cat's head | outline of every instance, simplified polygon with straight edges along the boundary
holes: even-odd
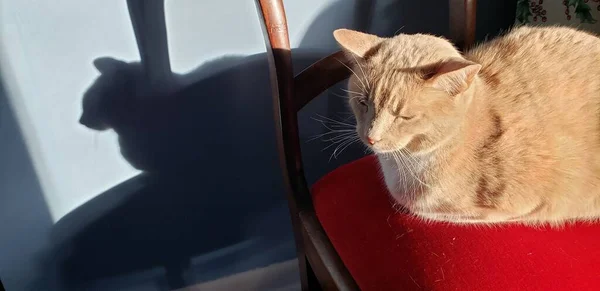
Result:
[[[471,99],[470,89],[476,79],[481,65],[465,60],[450,42],[442,38],[420,34],[411,35],[401,34],[391,38],[384,38],[351,30],[339,29],[334,32],[334,36],[339,44],[356,62],[353,69],[354,73],[349,80],[350,104],[357,122],[356,130],[362,141],[377,153],[393,152],[404,149],[416,154],[431,152],[455,133],[463,119]]]
[[[83,111],[79,121],[83,125],[89,128],[97,130],[105,130],[117,126],[129,113],[135,99],[140,81],[139,79],[143,77],[143,66],[139,63],[129,63],[109,57],[101,57],[94,60],[93,64],[100,74],[100,75],[84,94],[82,101],[82,107]]]

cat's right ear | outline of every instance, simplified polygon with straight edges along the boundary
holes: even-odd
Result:
[[[469,88],[475,77],[481,68],[481,65],[461,58],[452,58],[439,64],[433,68],[432,72],[428,73],[426,78],[429,85],[435,89],[447,92],[449,95],[454,96],[463,92]]]
[[[109,57],[99,57],[94,60],[93,63],[96,69],[102,74],[113,72],[127,64],[126,62]]]
[[[347,29],[338,29],[333,32],[334,37],[337,42],[344,50],[349,52],[361,58],[364,58],[379,46],[383,39],[375,35],[360,32]]]

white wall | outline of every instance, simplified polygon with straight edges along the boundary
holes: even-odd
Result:
[[[95,133],[78,124],[81,96],[97,75],[90,62],[98,56],[110,56],[130,61],[138,59],[137,49],[125,1],[64,0],[58,1],[4,0],[0,13],[1,41],[0,66],[12,108],[16,115],[54,222],[75,208],[104,191],[138,173],[121,158],[115,134],[111,132]],[[187,72],[205,61],[228,54],[245,55],[264,51],[264,44],[253,1],[243,0],[211,1],[185,0],[170,0],[165,3],[172,67],[175,72]],[[310,26],[318,16],[336,0],[304,0],[300,1],[285,1],[293,46],[298,47]],[[353,1],[346,1],[331,18],[323,18],[332,25],[350,21]],[[305,47],[335,49],[332,40],[317,41],[322,37],[305,40]],[[325,29],[322,35],[330,35],[332,29]]]
[[[137,50],[125,1],[26,1],[4,1],[1,13],[2,45],[1,67],[8,91],[9,98],[22,130],[48,205],[55,221],[74,208],[115,184],[133,176],[137,173],[120,157],[114,134],[110,132],[98,134],[87,130],[78,124],[81,95],[97,74],[89,63],[98,55],[113,55],[129,60],[137,59]]]

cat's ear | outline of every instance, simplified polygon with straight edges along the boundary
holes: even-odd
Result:
[[[433,88],[444,91],[453,96],[454,96],[463,92],[469,88],[475,77],[481,68],[481,65],[475,63],[461,58],[452,58],[437,65],[429,75],[427,81]]]
[[[366,57],[369,53],[376,49],[383,39],[375,35],[360,32],[347,29],[336,29],[333,33],[335,39],[340,46],[345,50],[353,54],[362,58]]]
[[[100,58],[96,58],[93,62],[94,66],[99,72],[103,74],[113,72],[118,69],[128,64],[126,62],[109,57],[98,57]]]

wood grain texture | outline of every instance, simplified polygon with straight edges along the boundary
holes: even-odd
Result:
[[[312,208],[308,188],[304,177],[301,157],[296,106],[293,97],[293,71],[285,10],[281,0],[255,0],[263,32],[268,57],[272,91],[273,105],[278,149],[284,180],[284,185],[288,201],[295,240],[300,274],[301,290],[320,290],[319,284],[314,278],[319,275],[311,274],[312,269],[306,258],[303,229],[298,214],[301,208]]]

